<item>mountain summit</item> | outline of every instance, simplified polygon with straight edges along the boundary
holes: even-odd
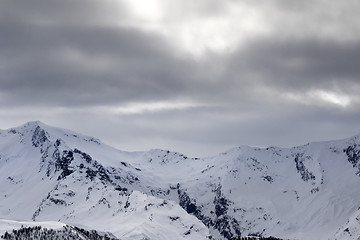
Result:
[[[239,147],[209,158],[189,158],[179,153],[162,150],[152,150],[144,152],[124,152],[103,144],[100,140],[70,131],[49,126],[40,122],[30,122],[18,127],[0,131],[0,219],[0,231],[4,231],[9,220],[36,221],[58,221],[62,223],[107,232],[119,239],[228,239],[246,235],[263,236],[273,236],[286,239],[356,239],[360,236],[360,137],[356,136],[343,140],[311,143],[302,146],[290,148],[265,148]]]

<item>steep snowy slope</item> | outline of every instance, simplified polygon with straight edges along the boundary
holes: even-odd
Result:
[[[0,132],[0,218],[5,219],[44,221],[59,221],[69,224],[80,224],[88,228],[112,233],[120,239],[208,239],[210,235],[217,240],[246,235],[273,236],[289,239],[357,239],[360,235],[359,215],[360,197],[360,141],[358,136],[343,140],[313,143],[288,149],[272,147],[263,149],[244,146],[235,148],[211,158],[195,159],[173,152],[161,150],[152,150],[145,152],[123,152],[105,145],[99,140],[66,130],[51,127],[39,122],[31,122],[19,127]]]
[[[104,145],[98,140],[47,126],[38,122],[31,122],[21,127],[0,132],[0,187],[1,191],[0,202],[0,218],[7,219],[43,221],[51,220],[85,225],[89,228],[114,233],[118,238],[133,239],[206,239],[209,234],[208,230],[201,221],[190,215],[173,201],[156,198],[136,190],[137,188],[141,189],[140,179],[134,173],[141,171],[124,162],[130,155]],[[101,163],[94,159],[88,154],[77,148],[89,150]],[[137,153],[130,157],[137,157]],[[132,185],[135,189],[129,189]]]

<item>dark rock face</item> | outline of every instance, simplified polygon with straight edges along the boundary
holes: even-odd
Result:
[[[192,202],[190,199],[190,198],[186,192],[180,189],[178,189],[179,201],[179,205],[185,210],[189,213],[192,214],[205,224],[205,226],[209,227],[213,227],[215,225],[214,224],[211,218],[206,216],[202,213],[201,208],[196,205],[196,202]]]
[[[215,196],[213,202],[215,206],[215,213],[216,217],[213,224],[213,227],[219,231],[221,235],[225,237],[227,239],[238,236],[241,236],[240,224],[239,223],[235,218],[229,215],[228,214],[228,208],[229,206],[232,202],[227,199],[222,193],[222,186],[219,184],[217,188],[214,190],[215,194]]]
[[[93,181],[97,174],[98,173],[90,168],[87,168],[86,172],[86,176],[88,179],[89,177],[91,181]]]
[[[90,155],[75,148],[74,151],[75,154],[79,154],[81,158],[85,160],[86,161],[79,166],[80,168],[84,168],[86,163],[87,163],[86,177],[91,179],[92,180],[98,175],[100,180],[105,183],[111,183],[112,181],[108,173],[107,169],[106,169],[100,164],[90,156]]]
[[[229,239],[237,236],[241,236],[240,226],[237,220],[227,215],[225,215],[221,217],[216,219],[214,223],[214,228],[219,230],[220,234],[226,238],[227,239]]]
[[[229,202],[223,195],[222,197],[221,189],[221,185],[219,185],[215,191],[216,194],[213,202],[215,206],[215,213],[217,217],[219,217],[227,214],[228,206],[229,206]]]
[[[32,142],[33,146],[38,147],[43,146],[44,143],[49,141],[49,139],[47,138],[45,130],[44,130],[38,126],[37,126],[34,131],[32,138]]]
[[[178,189],[179,201],[179,205],[189,213],[194,214],[195,214],[197,210],[196,203],[197,202],[192,202],[190,198],[186,192],[181,190],[182,189]]]
[[[270,176],[263,176],[264,177],[262,178],[270,183],[274,182],[273,181],[273,178]]]
[[[92,158],[91,156],[86,153],[81,151],[76,148],[74,149],[74,153],[80,154],[85,161],[90,164],[91,164],[93,159]]]
[[[50,198],[49,200],[55,204],[58,205],[62,205],[66,206],[67,205],[66,201],[65,201],[61,199]]]
[[[197,206],[196,200],[191,200],[189,196],[185,190],[180,189],[179,184],[178,187],[179,205],[184,209],[190,214],[192,214],[204,223],[205,226],[218,230],[221,235],[227,239],[233,238],[234,237],[241,236],[240,224],[236,219],[231,216],[227,214],[228,207],[231,202],[222,195],[221,188],[220,184],[214,191],[215,195],[213,203],[214,203],[214,211],[216,216],[212,217],[206,216],[202,209],[202,206]]]
[[[356,144],[349,146],[343,151],[347,154],[348,160],[353,166],[354,167],[356,167],[360,159],[360,147]]]
[[[359,165],[360,157],[360,146],[355,143],[354,144],[347,147],[344,151],[346,154],[348,158],[349,163],[351,163],[354,168],[358,168],[358,170],[356,174],[360,176],[360,163]]]
[[[74,159],[73,152],[64,150],[61,158],[58,158],[55,163],[55,170],[57,171],[61,170],[62,171],[58,179],[59,180],[63,179],[68,176],[74,172],[75,171],[71,169],[70,165],[71,163]]]
[[[305,160],[303,156],[305,154],[301,153],[297,153],[295,158],[296,168],[299,174],[300,174],[303,181],[315,180],[315,177],[312,172],[309,171],[306,167],[303,162]]]

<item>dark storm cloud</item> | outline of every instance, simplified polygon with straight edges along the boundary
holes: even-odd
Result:
[[[11,91],[17,95],[17,100],[26,102],[31,95],[36,96],[33,100],[40,104],[42,100],[40,93],[47,99],[47,103],[80,104],[92,104],[96,102],[112,102],[125,99],[141,99],[146,100],[150,97],[157,98],[163,98],[175,94],[174,89],[180,93],[184,88],[183,75],[192,68],[190,64],[174,59],[168,51],[166,44],[163,40],[155,36],[128,29],[96,28],[68,28],[54,27],[20,26],[24,29],[12,29],[12,33],[8,32],[1,42],[2,62],[4,66],[5,76],[1,77],[1,91]],[[54,95],[49,100],[47,94]],[[64,94],[66,98],[62,98]]]
[[[7,9],[1,12],[0,31],[3,35],[0,39],[1,63],[0,92],[11,92],[13,96],[8,99],[3,99],[2,104],[40,104],[61,106],[103,104],[132,101],[160,100],[181,95],[189,87],[194,70],[193,63],[178,59],[163,38],[154,34],[133,29],[115,26],[98,21],[96,25],[87,23],[94,21],[92,17],[99,18],[100,13],[97,8],[102,5],[98,2],[91,1],[85,4],[81,1],[74,1],[74,3],[54,1],[36,1],[28,5],[17,4],[9,1],[2,3],[1,9]],[[89,12],[82,10],[84,4]],[[35,8],[39,5],[40,9]]]
[[[359,66],[360,58],[360,42],[342,44],[326,40],[311,39],[301,40],[288,39],[284,41],[279,41],[275,38],[270,39],[257,40],[247,45],[245,49],[240,50],[229,58],[227,75],[229,79],[239,80],[258,81],[256,84],[261,83],[275,88],[304,91],[304,89],[319,88],[331,89],[336,84],[340,89],[343,85],[349,91],[348,87],[359,83],[360,70]]]
[[[250,41],[230,55],[214,55],[210,60],[197,62],[179,54],[160,35],[135,29],[116,26],[112,24],[115,15],[109,2],[90,1],[85,3],[81,1],[45,1],[37,0],[21,4],[10,1],[2,1],[0,28],[2,35],[0,42],[1,57],[0,61],[2,74],[0,81],[1,92],[13,92],[14,98],[4,99],[2,104],[40,104],[61,106],[123,103],[130,101],[156,101],[185,96],[203,101],[232,101],[236,100],[249,101],[248,97],[253,95],[254,90],[265,85],[270,89],[282,89],[282,91],[302,91],[313,88],[331,89],[337,87],[345,91],[344,86],[351,88],[358,83],[360,55],[360,42],[341,43],[330,39],[315,38],[311,36],[300,39],[290,37],[282,38],[279,32],[270,36]],[[197,6],[209,6],[201,11],[205,15],[217,15],[225,11],[212,1],[212,4],[201,4]],[[281,0],[278,6],[286,8],[307,9],[312,6],[305,4],[284,4]],[[127,14],[124,7],[118,10],[119,22]]]
[[[210,49],[197,59],[184,51],[165,35],[138,27],[125,24],[130,15],[128,7],[120,1],[70,0],[32,0],[26,1],[0,0],[0,117],[10,122],[19,115],[27,122],[26,114],[35,118],[43,112],[51,124],[62,126],[102,138],[108,138],[120,148],[125,145],[134,150],[141,140],[142,146],[165,148],[194,153],[220,150],[240,144],[261,145],[259,146],[298,144],[311,140],[323,140],[327,138],[345,137],[360,127],[358,120],[360,116],[358,108],[360,85],[360,35],[356,31],[359,27],[355,1],[350,1],[351,5],[342,2],[330,3],[323,1],[286,1],[282,0],[262,2],[248,1],[226,1],[226,5],[218,1],[181,1],[169,8],[176,13],[173,20],[169,14],[164,18],[175,25],[182,19],[196,22],[197,18],[216,19],[226,15],[232,6],[240,3],[267,19],[264,23],[269,30],[267,34],[250,36],[230,51],[217,52]],[[125,105],[132,102],[163,102],[181,101],[185,99],[199,104],[189,108],[141,112],[137,114],[97,113],[94,106],[109,107]],[[293,94],[305,99],[308,93],[315,90],[329,91],[349,97],[349,106],[340,107],[328,102],[317,104],[318,99],[311,99],[304,103],[288,98],[286,94]],[[104,121],[107,129],[97,129],[95,134],[87,130]],[[67,109],[64,113],[58,112],[45,114],[52,107],[59,107]]]
[[[102,1],[92,0],[65,0],[61,1],[55,0],[37,0],[23,1],[1,0],[0,19],[9,23],[19,22],[24,23],[28,23],[42,25],[69,25],[73,26],[76,25],[81,26],[106,25],[116,20],[120,20],[126,17],[127,12],[125,10],[120,1],[112,1],[106,0]]]

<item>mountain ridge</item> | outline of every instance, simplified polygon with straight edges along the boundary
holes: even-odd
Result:
[[[312,143],[290,148],[271,147],[265,148],[257,148],[246,146],[236,147],[212,157],[202,158],[190,158],[180,153],[157,149],[141,152],[125,152],[106,145],[97,139],[63,129],[57,128],[36,121],[27,123],[19,127],[0,131],[0,187],[5,190],[0,199],[5,204],[0,207],[0,218],[9,219],[19,219],[39,221],[58,220],[62,222],[78,222],[91,228],[112,233],[122,239],[210,239],[225,239],[243,235],[274,236],[289,239],[353,239],[360,234],[358,221],[360,201],[360,192],[357,188],[360,181],[359,172],[360,147],[359,134],[346,139]],[[106,226],[106,218],[123,225],[126,230],[120,228],[116,225]],[[167,226],[169,234],[160,226]],[[27,200],[25,205],[21,200],[25,196]]]
[[[57,127],[51,126],[43,122],[38,120],[33,120],[35,121],[30,121],[16,127],[12,127],[7,129],[0,129],[0,133],[10,131],[22,129],[35,129],[38,127],[45,129],[45,130],[50,129],[54,129],[69,132],[67,133],[72,133],[73,136],[80,136],[85,139],[88,139],[88,141],[93,141],[107,146],[115,149],[122,152],[133,153],[156,151],[168,151],[184,155],[178,152],[165,149],[155,148],[147,150],[141,151],[124,151],[106,144],[99,139],[91,136],[86,135],[64,128]],[[337,139],[319,141],[310,141],[303,144],[288,147],[274,146],[271,145],[266,147],[262,147],[247,145],[243,145],[232,147],[224,151],[212,156],[202,157],[191,157],[185,156],[193,159],[204,158],[209,158],[218,156],[233,150],[234,149],[248,148],[255,149],[272,149],[270,148],[287,149],[298,148],[306,146],[310,144],[314,144],[321,143],[319,144],[341,141],[348,141],[358,139],[360,138],[360,132],[351,136]]]

